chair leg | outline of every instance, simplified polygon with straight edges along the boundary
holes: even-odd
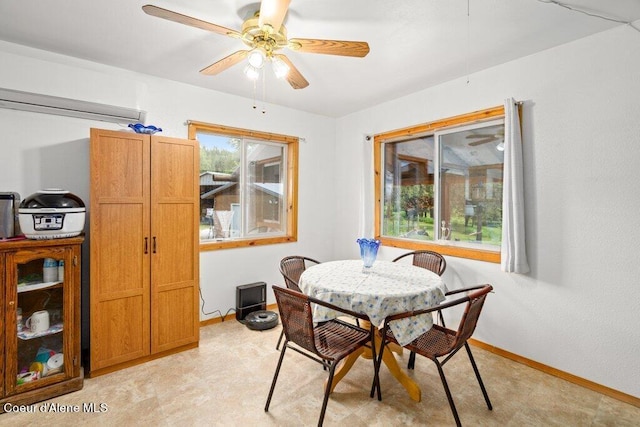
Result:
[[[276,350],[279,350],[280,345],[284,336],[284,328],[281,332],[280,336],[278,340],[277,347],[276,345]]]
[[[443,315],[441,310],[439,310],[438,312],[439,322],[440,320],[440,325],[444,327],[446,326],[445,323]]]
[[[470,349],[469,345],[465,341],[465,347],[477,379],[483,394],[486,403],[489,410],[492,410],[492,405],[489,398],[488,394],[482,380],[478,369]]]
[[[370,322],[370,341],[372,357],[373,364],[374,370],[374,378],[370,394],[370,397],[373,398],[375,389],[377,389],[377,396],[379,401],[381,401],[381,392],[379,378],[379,372],[378,361],[376,353],[376,329]],[[381,339],[381,343],[380,352],[384,344],[384,343]],[[381,361],[381,357],[379,360]]]
[[[374,357],[374,379],[371,388],[370,393],[370,397],[373,398],[377,388],[377,396],[379,401],[381,401],[381,389],[379,373],[380,368],[382,361],[385,345],[385,340],[384,338],[386,334],[386,326],[382,331],[381,336],[381,340],[380,349],[377,360]]]
[[[329,396],[331,392],[331,387],[337,363],[338,362],[334,362],[330,364],[329,373],[329,377],[325,389],[325,393],[322,407],[318,423],[318,427],[322,426],[325,414]]]
[[[287,346],[287,342],[286,340],[281,351],[281,353],[272,382],[272,383],[266,403],[264,411],[267,412],[269,407],[270,403],[275,387],[279,373],[284,357]]]
[[[436,358],[432,359],[435,363],[437,367],[445,392],[457,426],[461,427],[461,423],[454,403],[450,390],[443,371],[442,366]]]
[[[407,369],[414,369],[415,365],[416,353],[412,351],[411,350],[409,357],[409,359]]]

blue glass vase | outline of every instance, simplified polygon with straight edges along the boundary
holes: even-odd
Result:
[[[157,132],[162,132],[162,129],[158,127],[151,125],[146,126],[140,123],[135,123],[137,124],[129,124],[128,127],[129,127],[137,133],[144,134],[154,134]]]
[[[364,268],[363,271],[366,272],[371,268],[377,256],[378,249],[380,245],[380,241],[375,239],[360,238],[362,239],[357,239],[357,243],[359,244],[360,248],[360,253],[363,263]]]

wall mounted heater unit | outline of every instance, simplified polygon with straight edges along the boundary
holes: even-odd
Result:
[[[144,123],[146,112],[140,110],[65,98],[0,88],[0,108],[4,108],[18,110],[96,120],[119,123]]]

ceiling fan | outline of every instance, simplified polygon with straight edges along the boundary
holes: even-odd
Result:
[[[247,58],[249,63],[244,72],[251,78],[257,78],[260,69],[266,61],[271,61],[276,76],[285,78],[294,89],[301,89],[307,87],[309,83],[292,63],[288,57],[279,52],[286,48],[299,52],[357,57],[365,57],[369,51],[369,47],[366,42],[313,39],[287,38],[287,31],[283,23],[286,14],[291,0],[262,0],[259,10],[252,16],[245,20],[240,31],[234,30],[175,12],[152,5],[146,5],[142,7],[143,11],[149,15],[210,31],[219,34],[239,39],[246,45],[246,49],[239,50],[199,71],[207,75],[215,75],[225,70]]]
[[[504,138],[504,129],[494,134],[474,134],[466,136],[466,139],[479,139],[476,141],[471,142],[467,145],[471,146],[475,146],[487,143],[498,140]]]

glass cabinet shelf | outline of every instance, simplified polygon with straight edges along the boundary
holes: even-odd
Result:
[[[56,286],[63,283],[60,281],[56,281],[54,282],[40,282],[23,284],[19,284],[17,288],[17,292],[19,293],[43,289]]]
[[[48,335],[51,335],[63,331],[63,323],[59,323],[51,326],[50,328],[45,331],[35,333],[28,330],[23,330],[17,333],[18,338],[22,340],[28,340]]]

